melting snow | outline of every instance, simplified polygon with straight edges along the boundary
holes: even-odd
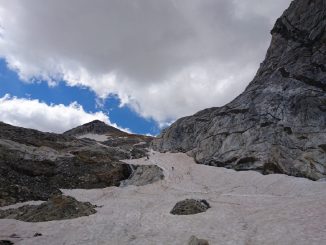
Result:
[[[107,140],[108,140],[109,137],[107,135],[93,134],[90,133],[86,134],[77,136],[78,139],[84,138],[88,138],[99,142],[103,142]]]
[[[326,183],[281,175],[272,175],[264,176],[255,172],[236,172],[232,170],[195,164],[193,159],[181,153],[164,153],[151,152],[149,159],[126,160],[125,162],[135,164],[155,164],[164,170],[165,179],[156,183],[145,186],[111,187],[103,189],[83,190],[63,190],[64,194],[72,196],[81,201],[88,201],[99,206],[96,214],[71,220],[55,221],[39,223],[29,223],[13,220],[0,220],[0,239],[8,239],[13,241],[17,244],[67,244],[132,244],[136,245],[157,244],[167,245],[178,244],[186,244],[191,234],[206,239],[212,244],[241,244],[245,245],[278,244],[325,244],[326,238]],[[206,199],[212,207],[204,213],[186,216],[176,216],[169,213],[175,203],[186,198]],[[21,238],[8,238],[13,232]],[[32,237],[35,232],[42,233],[40,237]]]

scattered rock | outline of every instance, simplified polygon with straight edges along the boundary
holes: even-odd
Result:
[[[131,169],[132,172],[131,177],[126,180],[122,181],[120,186],[125,186],[130,185],[141,186],[153,183],[160,180],[164,178],[163,170],[157,166],[155,165],[141,165],[137,166],[133,165],[129,165],[129,166],[132,170]]]
[[[7,219],[15,219],[27,222],[41,222],[55,220],[71,219],[83,216],[88,216],[92,214],[96,213],[95,206],[87,202],[80,202],[73,198],[68,196],[58,195],[53,197],[49,200],[39,205],[27,205],[14,209],[0,210],[0,218]],[[40,233],[35,233],[34,237],[35,236],[39,236]]]
[[[209,203],[205,200],[187,199],[176,203],[176,204],[170,212],[171,214],[176,215],[190,215],[204,212],[210,207]]]
[[[208,241],[204,239],[200,239],[195,236],[191,236],[188,242],[188,245],[209,245]]]

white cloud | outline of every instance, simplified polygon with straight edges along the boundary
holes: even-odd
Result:
[[[65,79],[70,86],[86,86],[96,92],[99,97],[104,98],[111,94],[117,94],[123,105],[128,105],[144,117],[152,117],[161,124],[208,107],[223,105],[241,92],[253,77],[265,54],[270,38],[269,32],[275,20],[289,4],[290,0],[263,1],[259,0],[163,0],[138,0],[128,1],[106,0],[58,0],[54,1],[34,0],[0,0],[0,55],[6,59],[10,67],[18,72],[22,79],[29,81],[35,79],[47,79],[52,86],[57,80]]]
[[[7,93],[4,97],[0,98],[0,121],[2,121],[13,125],[36,129],[47,132],[52,132],[61,133],[72,128],[97,119],[103,121],[112,126],[117,127],[117,125],[111,123],[108,116],[102,112],[89,113],[84,110],[82,106],[75,102],[74,102],[67,106],[60,104],[55,105],[53,104],[49,105],[36,99],[31,99],[12,97]]]

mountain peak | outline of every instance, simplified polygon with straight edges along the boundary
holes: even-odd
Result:
[[[93,120],[93,121],[86,123],[82,125],[69,130],[63,133],[66,135],[75,136],[77,136],[89,133],[97,134],[104,135],[102,134],[117,135],[128,135],[128,133],[122,131],[114,127],[109,125],[102,121],[98,120]]]
[[[84,124],[84,125],[89,124],[103,124],[107,125],[105,122],[97,119],[95,120],[94,120],[90,122]]]

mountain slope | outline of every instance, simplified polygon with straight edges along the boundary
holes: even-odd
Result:
[[[264,61],[261,65],[255,77],[243,93],[230,103],[222,107],[203,110],[192,116],[179,119],[161,134],[153,143],[153,148],[162,151],[174,151],[188,152],[199,163],[230,168],[238,170],[256,170],[266,174],[271,173],[283,173],[295,176],[301,176],[316,180],[326,176],[326,49],[326,2],[322,0],[295,0],[277,21],[271,32],[272,40]]]
[[[121,181],[133,178],[134,182],[137,182],[137,178],[131,174],[139,168],[136,166],[130,166],[121,162],[120,160],[143,157],[147,154],[147,147],[152,137],[131,135],[109,126],[101,122],[95,121],[76,128],[81,129],[85,128],[90,132],[113,132],[108,140],[104,142],[100,142],[90,139],[84,138],[78,139],[70,134],[64,134],[44,133],[36,130],[17,127],[0,122],[0,207],[7,205],[30,200],[46,200],[53,196],[61,193],[60,189],[65,188],[82,188],[86,189],[97,188],[103,188],[109,186],[119,186]],[[155,176],[156,172],[160,178],[160,171],[157,169],[144,168],[137,171],[141,173],[139,179],[144,175]],[[150,179],[145,183],[149,183],[154,179]]]
[[[98,134],[104,134],[113,135],[118,136],[116,135],[124,136],[128,134],[114,127],[110,126],[103,122],[99,120],[95,120],[91,122],[90,122],[64,132],[64,135],[75,136],[81,135],[89,133]]]

